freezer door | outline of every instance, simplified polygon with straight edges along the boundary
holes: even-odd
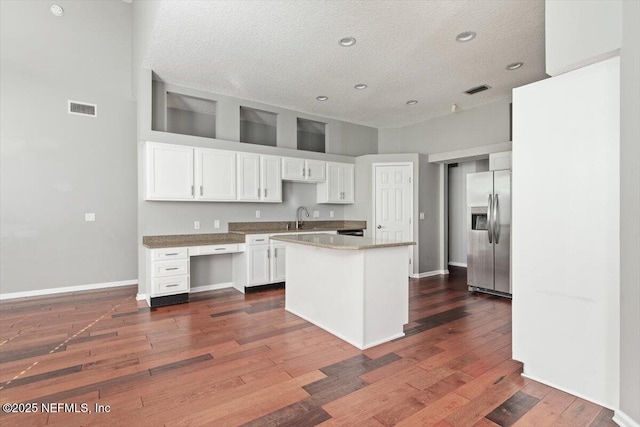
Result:
[[[508,170],[494,171],[494,223],[493,221],[494,229],[493,237],[494,245],[494,260],[495,290],[511,294],[510,267],[511,210],[511,172]]]
[[[491,221],[491,213],[493,197],[493,172],[481,172],[467,175],[467,279],[468,285],[490,289],[494,289],[493,252]]]

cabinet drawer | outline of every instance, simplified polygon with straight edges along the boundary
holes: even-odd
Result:
[[[227,245],[221,245],[201,246],[196,249],[199,255],[221,254],[239,252],[238,244],[229,244]]]
[[[181,293],[189,291],[189,281],[188,276],[177,276],[175,277],[171,277],[156,279],[153,281],[152,296],[163,295],[168,295]]]
[[[250,245],[269,244],[269,234],[260,234],[258,235],[248,235],[247,238],[247,243]]]
[[[184,275],[188,274],[188,260],[184,260],[168,261],[161,261],[153,263],[153,271],[154,277],[162,277],[171,276]]]
[[[156,261],[171,260],[182,259],[186,259],[188,251],[186,247],[179,248],[175,248],[153,249],[153,260]]]

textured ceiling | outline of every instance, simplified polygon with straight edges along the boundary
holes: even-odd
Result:
[[[143,65],[154,70],[159,77],[172,83],[346,121],[377,127],[398,127],[450,113],[454,102],[463,110],[510,95],[512,88],[545,78],[544,67],[544,0],[527,1],[451,0],[446,1],[164,1],[160,7]],[[462,31],[476,31],[476,39],[466,43],[455,42],[455,36]],[[492,89],[475,95],[463,94],[466,89],[487,83]],[[341,47],[337,40],[348,36],[356,37],[358,43],[351,47]],[[505,66],[520,61],[525,65],[516,71],[506,71]],[[369,89],[355,90],[353,85],[366,83]],[[315,99],[319,95],[328,95],[329,101],[320,102]],[[411,99],[419,100],[417,105],[409,106],[404,103]]]

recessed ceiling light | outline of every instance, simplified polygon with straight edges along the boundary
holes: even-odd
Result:
[[[341,46],[348,47],[352,46],[356,44],[356,39],[353,37],[346,37],[339,40],[339,43]]]
[[[467,31],[461,33],[456,36],[456,40],[459,42],[465,42],[473,40],[476,36],[476,33],[472,31]]]
[[[515,63],[510,64],[505,68],[508,70],[514,70],[518,69],[523,66],[523,63],[521,62],[517,62]]]
[[[408,105],[414,105],[418,103],[418,101],[416,100],[409,100],[405,103]]]
[[[326,96],[318,96],[317,95],[316,100],[320,101],[324,101],[328,100],[328,97]]]
[[[355,89],[360,90],[366,89],[368,86],[365,84],[356,84],[354,87]]]
[[[55,4],[50,7],[50,9],[52,14],[58,17],[62,16],[64,12],[63,8],[60,6]]]

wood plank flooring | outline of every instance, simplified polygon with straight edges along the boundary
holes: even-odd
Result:
[[[406,336],[363,352],[284,310],[284,290],[274,289],[243,295],[232,289],[195,294],[189,304],[150,309],[135,299],[135,287],[0,302],[0,402],[22,404],[21,409],[38,410],[34,413],[0,413],[1,426],[122,426],[201,425],[224,426],[497,426],[614,426],[610,410],[520,376],[522,365],[511,359],[511,301],[466,291],[465,269],[454,269],[450,275],[410,281],[410,321],[405,327]]]

